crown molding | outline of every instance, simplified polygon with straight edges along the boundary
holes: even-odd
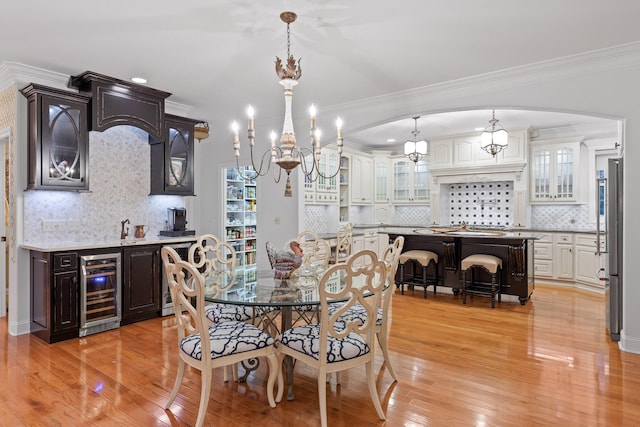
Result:
[[[68,89],[67,84],[69,75],[56,72],[15,62],[4,62],[0,64],[0,90],[4,90],[13,84],[20,86],[21,84],[36,83],[62,89]]]
[[[381,105],[407,105],[411,111],[425,111],[424,100],[434,104],[451,99],[457,95],[464,96],[506,90],[510,88],[573,78],[598,72],[637,66],[640,61],[640,41],[626,44],[529,64],[473,76],[363,99],[324,107],[327,113],[341,112],[341,114],[367,115],[374,111]],[[407,99],[421,100],[421,106],[413,106]],[[496,106],[496,108],[508,108],[514,106]],[[400,117],[411,113],[399,113]],[[434,113],[439,111],[429,111]]]

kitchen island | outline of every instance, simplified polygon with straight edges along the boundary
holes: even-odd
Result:
[[[534,250],[533,246],[535,240],[540,239],[543,235],[538,233],[486,230],[479,229],[471,230],[428,228],[386,228],[385,230],[391,241],[401,234],[405,239],[403,251],[414,250],[427,250],[438,254],[438,286],[443,286],[451,288],[454,294],[458,294],[462,288],[462,272],[460,266],[462,260],[469,255],[478,254],[494,255],[502,259],[503,266],[500,278],[502,285],[502,294],[517,296],[522,305],[526,304],[534,289],[533,259]],[[402,279],[397,277],[397,282]]]

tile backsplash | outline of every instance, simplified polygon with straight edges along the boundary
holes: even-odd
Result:
[[[463,222],[469,225],[508,227],[513,224],[513,182],[507,181],[500,181],[496,182],[456,183],[447,185],[449,220],[451,225],[457,225]]]
[[[133,225],[140,224],[149,225],[148,236],[157,236],[160,230],[164,228],[167,217],[167,207],[184,207],[183,196],[150,196],[150,154],[147,133],[134,127],[124,126],[117,126],[102,132],[91,132],[89,146],[90,192],[84,193],[57,191],[25,191],[24,196],[24,237],[26,243],[49,243],[59,241],[71,241],[75,242],[116,240],[120,239],[121,221],[127,218],[130,220],[130,236],[133,236]],[[46,226],[42,221],[48,221]]]
[[[576,230],[595,229],[595,223],[589,223],[588,216],[588,205],[583,204],[579,205],[533,205],[531,209],[531,227],[537,229],[553,229]]]

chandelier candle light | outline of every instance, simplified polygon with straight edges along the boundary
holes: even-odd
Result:
[[[500,125],[496,128],[498,121],[495,117],[495,110],[492,111],[492,120],[489,120],[490,126],[485,129],[481,134],[481,148],[494,157],[501,151],[508,147],[508,132]]]
[[[282,133],[280,139],[280,144],[276,146],[276,133],[272,131],[270,135],[271,145],[269,149],[264,152],[258,166],[254,161],[253,151],[255,134],[254,123],[254,110],[250,105],[247,110],[248,118],[248,134],[252,171],[242,173],[239,165],[240,147],[238,122],[233,121],[232,128],[234,134],[233,147],[239,172],[244,180],[251,180],[267,174],[273,162],[278,166],[277,174],[275,166],[273,174],[275,182],[280,182],[282,170],[287,173],[287,179],[284,197],[292,197],[290,172],[300,165],[307,181],[312,182],[321,177],[328,179],[336,177],[339,172],[339,161],[335,171],[320,170],[319,165],[321,153],[320,140],[320,131],[316,126],[316,108],[312,105],[309,111],[310,117],[310,126],[311,148],[303,148],[297,146],[294,132],[291,107],[294,87],[298,84],[298,80],[301,76],[300,60],[296,61],[290,53],[290,24],[294,22],[298,16],[294,13],[289,11],[280,13],[281,20],[287,24],[287,54],[286,65],[283,66],[281,58],[277,57],[275,62],[277,75],[280,79],[279,83],[284,87],[285,107],[285,114]],[[337,131],[337,147],[338,155],[341,155],[343,146],[342,121],[338,118],[336,123]],[[265,162],[267,155],[271,158],[271,162]]]

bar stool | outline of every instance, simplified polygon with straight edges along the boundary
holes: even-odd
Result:
[[[475,254],[466,257],[461,261],[462,279],[462,302],[466,305],[466,294],[475,295],[490,296],[491,302],[491,308],[495,308],[495,299],[497,294],[499,303],[501,300],[501,280],[500,280],[502,265],[502,259],[493,255],[481,254]],[[491,280],[490,284],[485,282],[474,281],[474,269],[481,268],[491,275]],[[466,274],[471,269],[471,280],[467,285]]]
[[[423,250],[409,250],[401,254],[399,258],[400,274],[400,279],[398,283],[400,286],[401,294],[404,294],[404,285],[417,286],[422,286],[424,289],[424,297],[427,298],[427,288],[429,284],[433,285],[435,295],[438,278],[438,255],[434,252]],[[413,265],[413,271],[411,277],[405,280],[404,270],[406,262],[411,262]],[[427,267],[433,262],[434,268],[434,273],[430,283],[428,283],[427,272]],[[417,275],[417,264],[422,265],[422,276]]]

